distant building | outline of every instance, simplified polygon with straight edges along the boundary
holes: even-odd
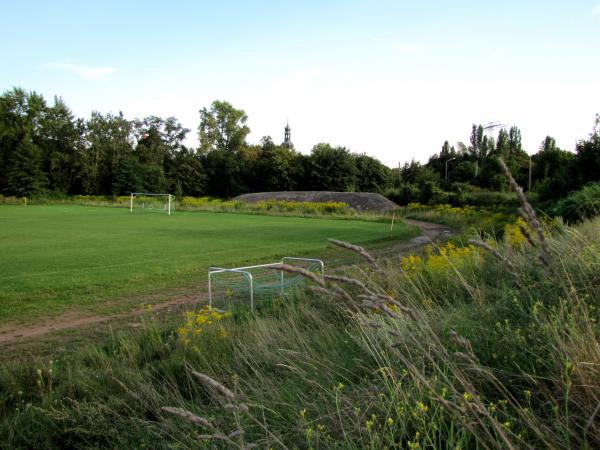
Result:
[[[292,150],[294,149],[294,146],[291,140],[291,129],[289,126],[289,122],[286,124],[284,136],[284,142],[280,145],[282,146]]]

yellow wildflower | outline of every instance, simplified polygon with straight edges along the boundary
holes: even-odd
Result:
[[[419,401],[416,404],[418,409],[422,412],[425,413],[427,413],[428,409],[428,406],[423,403]]]
[[[409,255],[400,259],[400,264],[401,268],[406,272],[412,272],[417,270],[421,266],[422,262],[421,257],[414,255]]]

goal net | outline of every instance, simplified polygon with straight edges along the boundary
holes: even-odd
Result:
[[[274,265],[283,264],[297,266],[324,277],[324,265],[323,260],[308,258],[285,257],[278,263],[273,263],[242,267],[230,268],[211,267],[208,272],[208,279],[209,301],[210,306],[223,307],[228,308],[235,305],[249,305],[252,310],[259,303],[288,297],[306,284],[307,280],[301,275],[273,269]]]
[[[153,193],[131,193],[130,198],[130,212],[132,212],[136,209],[152,212],[166,212],[169,216],[174,210],[174,198],[171,194]]]

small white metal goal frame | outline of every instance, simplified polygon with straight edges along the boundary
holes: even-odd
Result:
[[[172,195],[170,194],[151,193],[137,192],[132,192],[130,195],[130,211],[132,214],[133,210],[133,206],[134,198],[138,196],[162,197],[168,197],[168,201],[167,203],[168,207],[167,210],[169,217],[171,213],[171,199]]]
[[[254,304],[255,278],[252,273],[253,270],[260,269],[266,269],[281,264],[286,264],[286,262],[295,262],[315,263],[318,265],[321,276],[324,277],[324,265],[323,260],[311,258],[287,257],[283,257],[279,263],[272,263],[233,268],[210,267],[208,273],[208,284],[209,304],[212,308],[213,296],[213,277],[222,273],[237,273],[243,275],[247,282],[249,288],[250,306],[253,310]],[[285,287],[284,280],[284,271],[281,269],[279,276],[279,285],[274,284],[270,286],[274,289],[279,288],[281,294],[283,295]]]

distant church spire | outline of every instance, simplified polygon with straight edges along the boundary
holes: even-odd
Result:
[[[291,141],[291,129],[289,125],[289,120],[286,124],[284,136],[284,141],[281,145],[288,148],[293,150],[294,149],[294,145]]]

